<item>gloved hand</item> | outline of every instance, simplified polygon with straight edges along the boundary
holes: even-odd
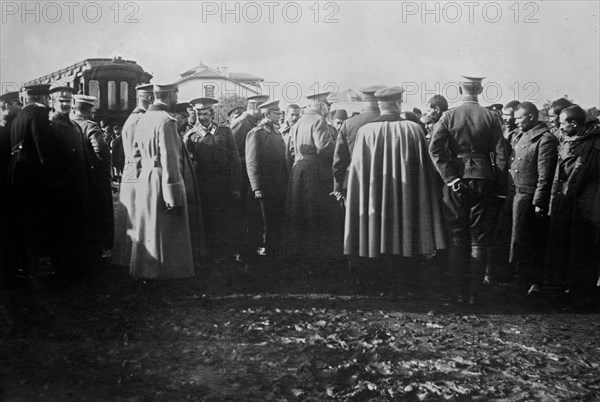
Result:
[[[469,199],[473,194],[473,189],[466,183],[462,180],[459,179],[452,184],[451,187],[453,191],[457,196],[460,199],[464,201],[465,200]]]

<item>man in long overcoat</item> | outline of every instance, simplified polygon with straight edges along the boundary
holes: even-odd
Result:
[[[548,252],[548,266],[550,273],[559,279],[569,292],[574,293],[591,291],[599,286],[598,275],[600,268],[600,128],[595,122],[586,122],[586,112],[580,107],[575,105],[562,110],[559,116],[560,128],[563,140],[559,148],[558,162],[553,182],[551,204],[551,219]]]
[[[515,120],[519,130],[514,139],[513,149],[510,160],[510,172],[515,193],[513,201],[511,251],[511,262],[519,264],[519,268],[526,277],[526,284],[529,289],[528,294],[538,293],[541,289],[548,232],[548,214],[551,190],[557,159],[557,153],[558,141],[545,124],[538,121],[539,112],[536,106],[529,102],[523,102],[516,107],[515,114]]]
[[[240,196],[239,190],[240,176],[240,162],[239,155],[231,129],[226,125],[220,125],[213,121],[213,106],[219,102],[211,98],[198,98],[191,101],[197,116],[197,125],[184,135],[184,141],[196,168],[196,176],[201,193],[202,202],[208,245],[208,257],[218,261],[224,259],[242,255],[242,239],[243,233],[241,215],[238,204]]]
[[[92,168],[92,179],[90,186],[89,208],[90,214],[90,250],[93,257],[100,257],[103,251],[111,249],[113,242],[114,218],[111,182],[111,154],[109,145],[105,140],[101,129],[93,119],[93,109],[96,98],[84,95],[74,95],[75,111],[72,121],[79,125],[84,135]]]
[[[171,112],[177,102],[177,85],[154,85],[154,102],[140,119],[135,130],[134,147],[139,150],[141,169],[135,185],[135,193],[136,207],[134,211],[132,258],[130,268],[131,276],[148,279],[167,279],[182,278],[194,276],[194,267],[199,261],[205,245],[200,200],[192,165],[182,140],[177,131],[176,119]]]
[[[55,183],[57,157],[49,119],[49,84],[26,86],[26,105],[14,119],[10,131],[10,147],[12,151],[7,174],[7,182],[9,189],[7,202],[12,212],[13,234],[18,247],[22,252],[23,260],[27,273],[32,277],[33,283],[37,282],[38,261],[41,254],[49,252],[53,247],[50,243],[53,212],[52,207],[53,193],[57,188],[50,183]]]
[[[460,303],[468,296],[470,303],[475,303],[483,282],[485,267],[487,263],[487,248],[490,244],[497,221],[497,204],[495,196],[506,196],[507,157],[508,159],[506,144],[503,138],[500,116],[478,104],[478,95],[483,91],[482,78],[476,77],[465,77],[460,86],[463,104],[445,112],[434,127],[430,144],[430,155],[444,182],[443,189],[445,216],[450,235],[450,267],[453,278],[453,290]]]
[[[409,258],[420,256],[431,256],[438,250],[446,247],[443,229],[441,200],[434,186],[436,173],[427,151],[427,144],[421,125],[401,118],[399,104],[403,91],[400,87],[379,89],[374,95],[379,102],[380,116],[359,128],[354,144],[352,160],[348,170],[348,183],[344,237],[344,253],[354,260],[359,257],[377,260],[384,258],[392,259],[394,274],[400,274],[401,283],[397,284],[406,289],[408,275],[415,277],[419,273],[410,271],[409,267],[414,267]]]
[[[277,247],[282,234],[282,226],[285,209],[285,199],[288,181],[288,168],[285,153],[285,143],[281,135],[275,127],[281,113],[279,106],[279,100],[259,105],[264,117],[257,127],[249,132],[246,141],[246,164],[251,188],[254,194],[256,216],[261,218],[252,220],[249,230],[252,235],[259,234],[261,236],[253,236],[251,244],[258,244],[259,254],[271,255],[275,252],[280,252]],[[256,237],[261,239],[256,242]]]
[[[259,95],[247,97],[247,110],[231,124],[231,128],[236,144],[239,156],[241,169],[240,184],[240,204],[244,222],[247,218],[247,204],[249,197],[249,184],[245,161],[245,148],[247,133],[254,128],[258,124],[261,114],[257,106],[268,100],[268,95]]]
[[[89,201],[92,176],[92,171],[87,146],[87,140],[84,136],[80,126],[70,119],[74,88],[59,86],[51,90],[54,106],[54,113],[51,119],[51,125],[57,160],[58,194],[53,204],[55,221],[53,233],[57,240],[54,244],[54,257],[58,257],[57,267],[67,278],[77,278],[84,274],[86,270],[84,263],[89,249],[89,239],[90,218]]]
[[[340,244],[336,245],[332,236],[336,228],[340,226],[342,218],[336,199],[330,196],[333,177],[332,166],[335,143],[325,118],[329,111],[329,104],[325,101],[329,93],[322,93],[307,97],[312,103],[295,125],[291,129],[288,156],[293,152],[294,158],[286,198],[286,210],[289,221],[289,245],[292,252],[306,258],[327,258],[341,255]]]
[[[135,130],[140,119],[153,101],[153,84],[143,84],[136,87],[138,105],[124,123],[121,137],[123,150],[125,161],[119,192],[119,201],[116,207],[114,237],[112,256],[112,260],[113,264],[124,266],[129,266],[131,261],[131,255],[132,241],[134,233],[133,228],[133,220],[135,205],[135,185],[141,168],[139,151],[134,146]]]

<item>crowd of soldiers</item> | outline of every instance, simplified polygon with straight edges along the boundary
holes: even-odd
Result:
[[[138,104],[123,126],[122,134],[111,140],[113,159],[104,128],[93,120],[95,97],[74,94],[71,87],[26,87],[27,103],[21,110],[18,100],[4,97],[4,118],[1,132],[3,192],[1,211],[3,277],[10,280],[21,267],[35,286],[43,286],[37,277],[40,256],[50,256],[57,272],[67,277],[80,277],[90,259],[111,248],[113,264],[127,266],[132,277],[148,280],[192,277],[203,265],[229,261],[251,267],[266,261],[282,265],[298,261],[327,262],[346,259],[354,284],[365,283],[371,271],[386,266],[402,273],[398,287],[406,286],[417,273],[421,259],[435,256],[450,277],[450,295],[459,302],[476,303],[484,285],[511,277],[523,286],[523,293],[535,295],[548,285],[560,285],[566,293],[600,286],[600,124],[587,118],[584,110],[563,98],[550,105],[548,122],[539,121],[540,110],[532,103],[515,101],[486,108],[478,104],[483,78],[463,76],[460,86],[462,104],[451,109],[441,94],[428,99],[426,112],[401,112],[402,87],[373,86],[361,88],[365,109],[349,117],[345,109],[331,112],[326,93],[312,95],[306,108],[291,104],[283,114],[277,102],[264,95],[248,97],[246,110],[237,107],[228,112],[229,123],[216,122],[214,108],[218,100],[202,97],[179,103],[177,85],[144,84],[136,87]],[[120,178],[119,198],[113,215],[111,177]],[[507,249],[506,261],[512,269],[497,269],[493,259]]]

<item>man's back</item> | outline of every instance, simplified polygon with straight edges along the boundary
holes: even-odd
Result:
[[[495,180],[496,176],[492,164],[492,157],[501,171],[505,171],[507,159],[507,149],[503,138],[501,120],[497,113],[491,111],[473,102],[465,102],[465,103],[444,113],[438,123],[434,126],[430,146],[430,153],[438,171],[446,183],[458,178],[473,179],[486,179]]]

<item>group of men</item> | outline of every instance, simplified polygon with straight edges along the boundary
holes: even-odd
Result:
[[[14,282],[21,268],[35,286],[45,286],[38,278],[40,257],[51,256],[55,270],[66,278],[77,279],[86,272],[85,262],[101,257],[103,252],[111,249],[113,240],[113,206],[110,179],[110,152],[102,132],[93,119],[94,98],[86,95],[75,95],[73,88],[65,86],[50,87],[46,84],[26,87],[25,107],[21,103],[18,93],[5,94],[2,98],[3,108],[7,112],[3,119],[1,156],[3,199],[1,222],[2,238],[0,254],[4,283]]]
[[[349,118],[344,110],[331,114],[326,92],[308,97],[310,104],[303,110],[290,104],[283,120],[279,102],[262,95],[247,98],[247,110],[231,109],[229,124],[218,124],[214,116],[215,99],[202,97],[179,103],[177,85],[142,85],[136,87],[138,105],[122,128],[124,164],[114,227],[113,263],[129,267],[132,276],[149,280],[190,277],[201,264],[232,259],[246,264],[268,257],[283,264],[291,258],[316,262],[347,256],[352,273],[387,265],[405,273],[403,284],[418,270],[418,257],[445,254],[452,281],[452,294],[460,302],[476,303],[483,286],[502,274],[494,271],[491,256],[502,244],[501,232],[510,226],[510,260],[517,265],[528,294],[538,293],[545,282],[558,282],[569,289],[595,287],[600,261],[600,129],[579,106],[557,101],[550,107],[551,127],[540,121],[538,108],[532,103],[514,101],[499,110],[478,105],[483,77],[463,77],[460,86],[463,104],[451,109],[440,94],[429,99],[425,115],[401,111],[402,88],[377,85],[363,88],[364,110]],[[106,187],[111,175],[99,162],[110,158],[90,114],[93,97],[72,94],[64,87],[52,91],[55,113],[48,122],[48,110],[33,89],[27,92],[29,105],[9,121],[12,154],[7,184],[18,212],[10,221],[16,227],[33,273],[41,242],[36,238],[43,230],[40,220],[50,206],[69,204],[69,210],[59,214],[72,246],[84,250],[80,233],[114,223],[104,215],[74,209],[72,199],[98,212],[107,209]],[[47,143],[62,150],[61,169],[55,168]],[[53,193],[45,187],[62,188],[50,203],[38,195]],[[74,97],[77,114],[68,115]],[[106,244],[107,239],[96,238],[91,244]]]

